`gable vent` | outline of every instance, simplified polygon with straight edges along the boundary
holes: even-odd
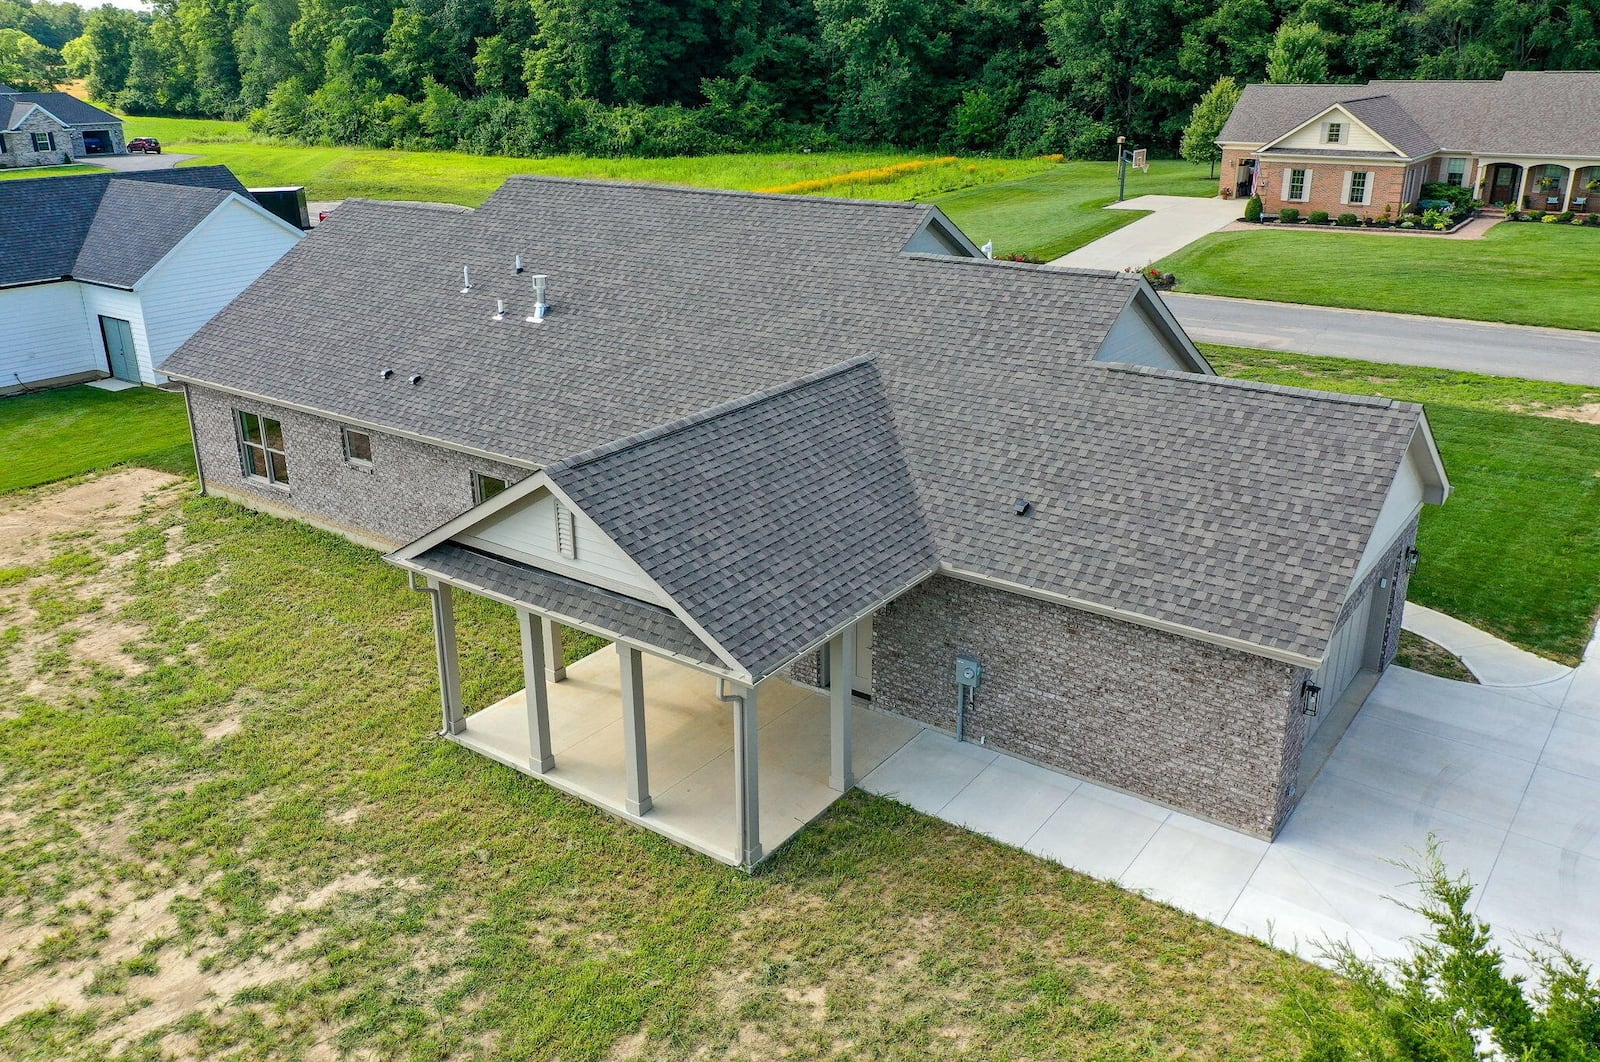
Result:
[[[576,559],[575,523],[574,514],[558,501],[555,506],[556,539],[559,551],[563,556],[572,559]]]

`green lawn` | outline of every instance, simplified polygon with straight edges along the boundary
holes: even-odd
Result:
[[[1068,161],[1027,179],[993,183],[935,198],[939,206],[979,244],[992,239],[999,254],[1024,253],[1047,260],[1063,255],[1140,218],[1148,212],[1101,209],[1115,200],[1117,187],[1116,168],[1112,163]],[[1179,161],[1153,161],[1149,175],[1130,170],[1127,180],[1127,198],[1148,194],[1214,196],[1217,184],[1202,168]]]
[[[1269,382],[1424,402],[1455,492],[1445,506],[1425,508],[1418,541],[1423,560],[1411,584],[1409,598],[1473,624],[1532,651],[1567,664],[1579,662],[1600,608],[1600,425],[1533,413],[1600,411],[1600,389],[1464,373],[1204,345],[1219,372]]]
[[[112,392],[81,386],[0,399],[0,492],[29,487],[122,463],[144,464],[174,471],[192,470],[192,447],[182,396],[149,388]]]
[[[0,180],[24,179],[39,177],[105,172],[101,167],[84,164],[71,164],[62,166],[8,169],[0,170]]]
[[[438,709],[427,600],[375,554],[310,528],[202,497],[183,481],[142,485],[137,510],[99,510],[92,528],[14,546],[0,578],[0,943],[0,1058],[58,1061],[118,1057],[563,1059],[745,1057],[1196,1059],[1280,1059],[1295,1052],[1290,995],[1341,993],[1333,977],[1291,956],[863,793],[849,797],[749,878],[436,737]],[[469,595],[458,606],[467,700],[481,707],[522,684],[512,613]]]
[[[1600,228],[1503,222],[1477,241],[1333,231],[1320,232],[1230,231],[1210,235],[1157,264],[1179,278],[1178,291],[1576,329],[1600,330]]]

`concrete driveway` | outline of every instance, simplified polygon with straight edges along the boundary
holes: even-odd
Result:
[[[1242,210],[1239,202],[1186,196],[1147,195],[1109,205],[1107,209],[1150,211],[1150,214],[1048,264],[1054,267],[1117,270],[1140,269],[1237,220]]]
[[[164,153],[158,154],[133,154],[118,156],[100,155],[83,157],[79,161],[109,169],[126,172],[172,168],[180,162],[198,157],[192,154]]]
[[[1502,944],[1555,930],[1582,959],[1600,963],[1600,656],[1591,651],[1591,667],[1533,687],[1470,686],[1392,667],[1319,772],[1276,841],[1269,844],[1133,797],[925,730],[861,781],[864,788],[1234,929],[1318,960],[1323,941],[1342,938],[1368,956],[1396,956],[1425,924],[1391,899],[1415,897],[1408,872],[1392,864],[1435,835],[1452,870],[1468,872],[1477,884],[1477,912],[1491,921]]]

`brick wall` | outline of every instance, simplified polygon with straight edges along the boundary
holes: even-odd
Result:
[[[1380,217],[1388,204],[1392,218],[1402,213],[1406,169],[1398,166],[1357,165],[1350,163],[1313,163],[1264,160],[1260,164],[1261,178],[1257,185],[1262,197],[1264,214],[1277,214],[1281,208],[1293,207],[1305,215],[1315,211],[1325,211],[1332,217],[1351,212],[1359,217]],[[1371,174],[1368,205],[1341,204],[1345,173],[1361,168]],[[1289,169],[1306,169],[1310,177],[1310,197],[1305,201],[1290,201],[1283,198],[1285,174]]]
[[[1293,804],[1292,787],[1306,724],[1294,701],[1304,669],[939,575],[886,607],[875,619],[874,705],[952,731],[957,697],[953,662],[959,653],[979,659],[985,672],[966,726],[967,739],[1111,785],[1260,836],[1271,838]]]
[[[5,152],[0,154],[0,168],[59,165],[66,163],[71,156],[73,145],[70,130],[36,108],[21,122],[18,130],[4,132]],[[35,132],[54,134],[56,147],[52,150],[33,151],[31,134]]]
[[[379,549],[405,544],[460,514],[472,506],[471,473],[475,471],[514,482],[530,474],[528,470],[469,456],[441,447],[376,432],[372,433],[373,462],[370,470],[345,463],[340,423],[198,387],[188,388],[197,451],[207,490],[273,513],[303,519]],[[279,420],[283,427],[290,482],[286,490],[247,476],[242,471],[233,412],[236,408]]]

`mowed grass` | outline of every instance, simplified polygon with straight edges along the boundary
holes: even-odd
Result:
[[[155,491],[139,516],[122,527],[108,516],[5,576],[0,595],[0,909],[0,971],[36,1005],[0,1024],[0,1057],[19,1060],[183,1057],[316,1057],[564,1059],[740,1057],[1278,1059],[1295,1053],[1289,996],[1343,992],[1336,980],[1306,962],[864,793],[850,796],[749,878],[436,737],[438,709],[427,601],[373,553],[302,525],[248,512],[179,485]],[[478,708],[521,686],[516,626],[510,611],[462,594],[458,610],[468,706]],[[88,985],[71,1006],[44,1005],[62,984]],[[124,655],[105,654],[105,629]]]
[[[193,462],[189,428],[182,396],[148,387],[109,393],[86,385],[27,395],[0,398],[0,492],[17,490],[124,463],[136,463],[182,473],[192,469]]]
[[[1600,606],[1600,425],[1564,418],[1600,413],[1600,389],[1483,375],[1207,345],[1202,347],[1221,373],[1268,382],[1423,402],[1455,491],[1446,505],[1425,507],[1418,536],[1422,562],[1410,585],[1409,597],[1552,659],[1576,665],[1589,641]]]
[[[0,180],[9,180],[42,177],[105,172],[101,167],[83,164],[69,164],[71,165],[9,169],[0,169]]]
[[[1231,231],[1212,234],[1157,263],[1179,277],[1179,291],[1187,292],[1574,329],[1600,330],[1600,228],[1556,224],[1502,223],[1489,230],[1481,240],[1456,240],[1333,231],[1320,232]]]
[[[1079,162],[1061,163],[1024,179],[993,183],[937,197],[934,201],[979,244],[993,239],[997,254],[1023,253],[1046,260],[1059,257],[1148,214],[1144,211],[1103,209],[1117,198],[1117,173],[1113,162]],[[1127,179],[1127,198],[1149,194],[1210,196],[1216,193],[1216,182],[1200,167],[1180,161],[1153,161],[1149,175],[1130,169]]]

